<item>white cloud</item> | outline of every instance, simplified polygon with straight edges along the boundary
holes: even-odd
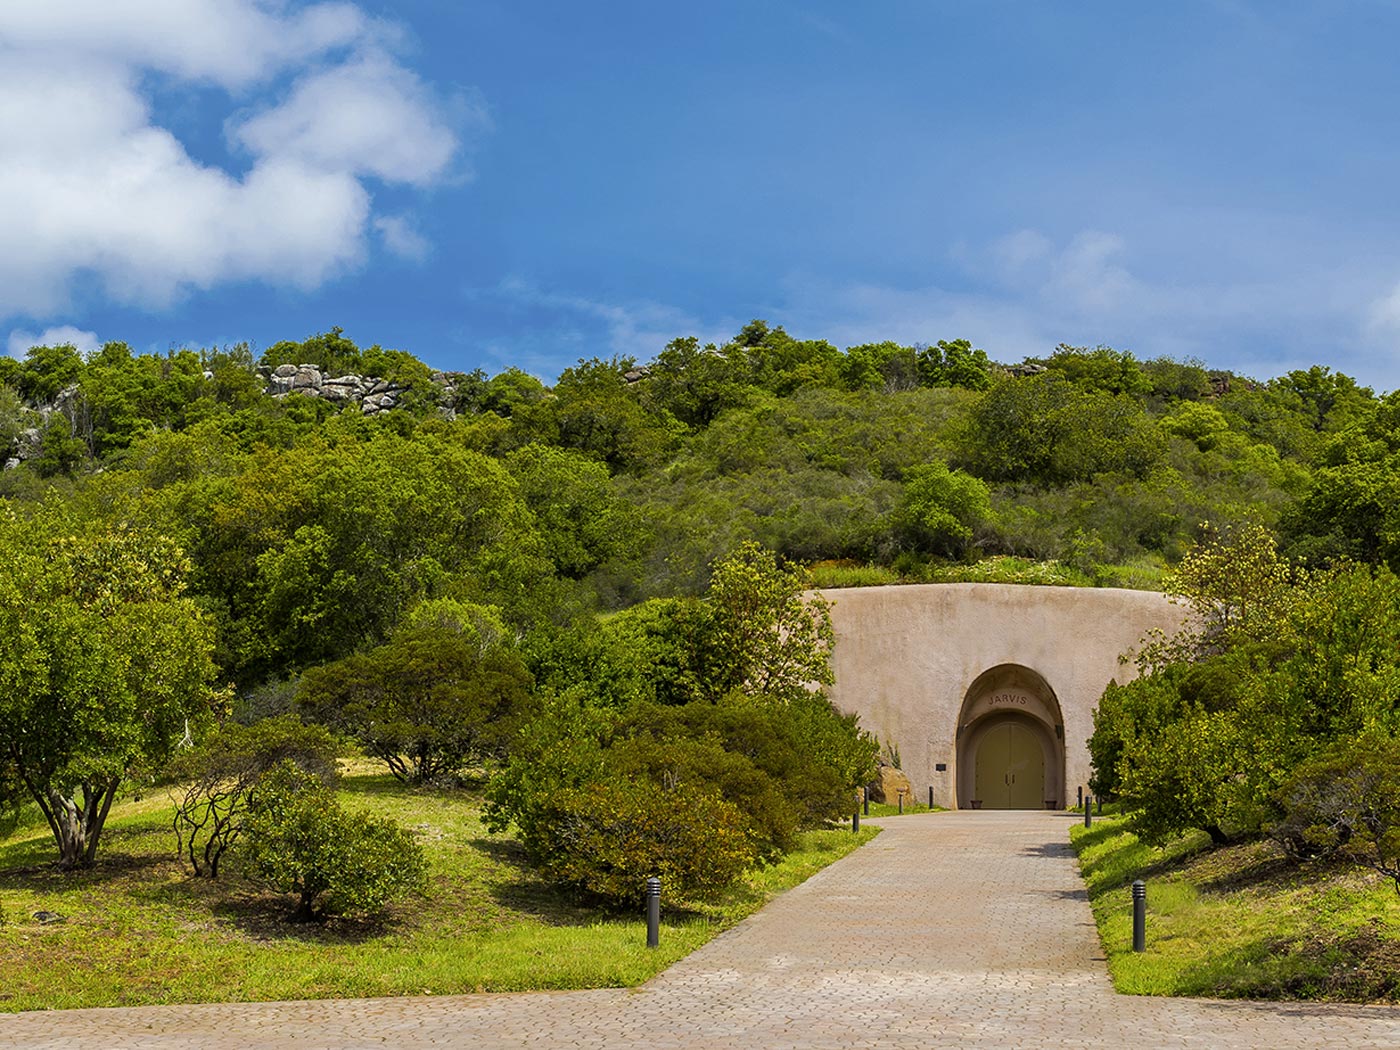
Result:
[[[11,3],[0,6],[0,40],[20,53],[66,53],[94,60],[153,69],[193,81],[211,81],[230,88],[252,84],[282,69],[296,66],[333,49],[354,46],[376,28],[357,7],[348,3],[316,3],[293,13],[280,0],[46,0],[42,3]]]
[[[99,349],[101,344],[95,332],[83,330],[71,325],[65,325],[47,328],[39,334],[19,329],[11,331],[7,340],[7,351],[9,356],[22,359],[33,346],[57,346],[67,344],[74,346],[80,353],[87,355]]]
[[[978,250],[961,249],[955,258],[976,285],[972,291],[935,284],[903,287],[857,282],[841,283],[794,273],[784,283],[785,296],[770,316],[796,333],[819,335],[845,346],[887,337],[909,343],[966,337],[1004,363],[1050,353],[1059,342],[1081,345],[1107,344],[1145,356],[1201,357],[1216,367],[1231,367],[1263,378],[1317,362],[1302,360],[1310,347],[1324,347],[1336,366],[1384,389],[1397,386],[1396,336],[1400,335],[1400,284],[1367,306],[1358,274],[1325,269],[1235,282],[1204,277],[1195,283],[1154,280],[1132,267],[1133,245],[1120,234],[1087,229],[1058,242],[1035,230],[1022,230]],[[1249,357],[1238,351],[1244,345],[1264,347]]]
[[[440,177],[452,159],[457,144],[419,78],[381,53],[369,53],[340,66],[312,73],[298,80],[286,100],[230,128],[230,137],[256,155],[291,158],[317,169],[371,175],[387,180],[424,186]]]
[[[431,249],[430,243],[417,229],[410,218],[403,216],[379,216],[374,221],[374,227],[380,235],[385,246],[388,250],[399,257],[413,261],[422,261],[427,257]]]
[[[1397,282],[1388,292],[1372,302],[1367,312],[1367,327],[1373,334],[1394,336],[1400,333],[1400,282]]]
[[[0,316],[43,318],[64,310],[75,277],[90,275],[119,303],[162,307],[186,291],[232,281],[257,280],[309,289],[364,262],[372,223],[396,254],[414,245],[411,219],[400,215],[375,224],[367,179],[422,187],[449,178],[460,145],[457,127],[486,128],[483,111],[450,107],[389,53],[394,33],[349,3],[320,3],[295,9],[278,0],[54,0],[0,6],[0,251]],[[175,134],[155,122],[146,88],[152,70],[183,81],[212,83],[239,94],[230,96],[226,135],[253,158],[248,171],[237,175],[193,158]],[[288,75],[292,80],[283,98],[269,93]]]

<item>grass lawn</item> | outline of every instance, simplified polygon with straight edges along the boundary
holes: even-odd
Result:
[[[1400,1002],[1400,899],[1392,883],[1365,869],[1335,864],[1293,865],[1269,840],[1214,848],[1204,832],[1186,836],[1159,848],[1146,847],[1114,816],[1071,831],[1115,986],[1121,993],[1350,1001]],[[1130,885],[1135,878],[1147,884],[1147,952],[1132,953]]]
[[[945,807],[935,806],[931,809],[926,803],[927,795],[925,801],[920,803],[917,798],[905,797],[902,814],[909,815],[918,813],[943,812]],[[885,817],[902,815],[897,803],[883,803],[871,802],[869,808],[869,817]]]
[[[431,882],[426,893],[399,904],[379,921],[337,919],[316,927],[286,922],[292,900],[264,893],[228,873],[215,882],[190,877],[175,858],[169,800],[163,795],[114,807],[93,869],[65,874],[53,866],[54,847],[46,827],[27,827],[0,843],[0,1011],[144,1004],[408,995],[637,985],[770,900],[874,836],[878,829],[818,831],[804,834],[800,849],[775,866],[756,872],[719,902],[704,904],[664,900],[660,949],[647,950],[640,897],[636,916],[612,917],[576,905],[535,876],[513,839],[488,834],[479,822],[479,794],[409,789],[386,775],[357,775],[342,781],[343,802],[389,816],[412,828],[428,855]],[[32,917],[42,911],[57,913],[64,921],[44,925]]]

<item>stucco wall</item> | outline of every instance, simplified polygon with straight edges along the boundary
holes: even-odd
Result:
[[[1092,710],[1109,680],[1126,681],[1136,673],[1132,662],[1120,662],[1120,655],[1132,653],[1145,633],[1156,627],[1170,633],[1181,625],[1185,612],[1158,593],[1128,590],[981,584],[938,584],[834,589],[822,592],[831,603],[835,631],[833,700],[841,710],[858,713],[864,726],[899,748],[903,768],[921,799],[932,785],[936,802],[951,808],[956,804],[958,719],[969,688],[981,673],[1004,663],[1025,666],[1042,676],[1057,698],[1064,721],[1066,797],[1073,802],[1076,785],[1087,784],[1090,770],[1086,742],[1092,731]],[[947,764],[944,772],[935,771],[936,762]]]

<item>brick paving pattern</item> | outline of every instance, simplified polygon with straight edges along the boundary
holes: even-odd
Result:
[[[0,1016],[0,1047],[52,1050],[206,1048],[210,1050],[358,1050],[371,1047],[520,1048],[610,1047],[853,1050],[857,1048],[975,1047],[1234,1048],[1400,1047],[1400,1008],[1285,1005],[1118,996],[1111,990],[1085,894],[1067,845],[1067,816],[1043,813],[956,813],[890,819],[882,835],[636,990],[82,1010]]]

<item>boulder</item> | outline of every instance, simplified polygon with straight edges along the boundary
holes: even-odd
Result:
[[[906,775],[896,767],[882,763],[878,768],[875,780],[867,788],[869,800],[876,802],[886,802],[892,804],[896,802],[901,791],[905,794],[906,799],[912,800],[912,786]]]
[[[322,377],[318,368],[308,365],[302,365],[297,368],[292,380],[292,389],[303,392],[307,392],[311,390],[320,391],[322,384]]]

